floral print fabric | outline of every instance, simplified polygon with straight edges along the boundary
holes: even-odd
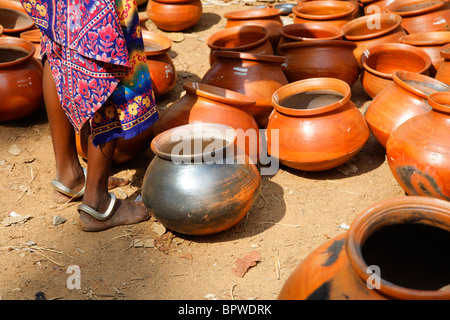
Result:
[[[41,54],[46,56],[51,67],[62,106],[66,112],[71,123],[78,132],[89,119],[94,144],[98,145],[119,137],[131,138],[150,127],[158,118],[152,85],[146,60],[136,4],[134,0],[40,0],[21,0],[23,7],[41,31]]]

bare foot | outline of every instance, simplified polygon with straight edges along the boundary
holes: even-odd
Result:
[[[114,188],[128,185],[131,181],[129,179],[113,177],[109,177],[108,182],[108,190],[114,189]],[[68,202],[71,198],[55,190],[53,191],[52,200],[56,203],[63,204]],[[82,189],[85,183],[84,178],[80,181],[76,181],[73,185],[65,185],[70,189],[78,192]]]
[[[103,221],[98,220],[83,212],[80,213],[78,226],[81,230],[90,232],[99,231],[105,230],[116,226],[134,224],[148,220],[151,216],[150,213],[144,205],[142,201],[122,200],[118,199],[116,205],[115,209],[112,216],[108,219]]]

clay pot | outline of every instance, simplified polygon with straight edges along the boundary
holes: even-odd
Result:
[[[344,34],[342,29],[331,25],[314,23],[304,23],[300,24],[292,24],[284,25],[280,30],[281,38],[278,44],[277,50],[278,52],[280,46],[285,43],[306,41],[327,40],[337,40],[343,38]]]
[[[424,195],[444,199],[450,202],[450,142],[448,138],[450,127],[450,91],[433,93],[428,97],[428,102],[432,110],[407,120],[394,131],[389,138],[386,145],[386,152],[389,166],[396,180],[408,195]]]
[[[444,60],[439,67],[436,74],[435,78],[447,84],[450,84],[450,44],[447,44],[440,49],[440,54],[441,56]]]
[[[40,30],[38,29],[33,29],[35,30],[30,30],[20,33],[20,38],[22,38],[30,41],[34,44],[35,48],[34,58],[35,58],[40,62],[42,61],[40,51],[41,53],[41,37]]]
[[[358,78],[360,73],[360,68],[353,52],[357,45],[349,41],[341,40],[318,40],[316,41],[307,41],[287,43],[280,46],[278,54],[286,58],[286,62],[282,65],[282,69],[286,76],[289,82],[310,78],[321,77],[328,77],[340,79],[344,81],[350,86],[354,84]]]
[[[264,54],[273,55],[274,51],[269,40],[269,34],[265,28],[255,25],[243,25],[235,27],[226,28],[215,33],[208,37],[206,43],[210,49],[210,65],[214,64],[214,57],[212,53],[217,50],[222,51],[227,51],[246,52]]]
[[[370,133],[363,115],[351,100],[351,90],[347,83],[341,80],[330,78],[313,78],[294,82],[282,87],[275,92],[272,99],[274,110],[270,116],[266,134],[268,154],[279,159],[280,163],[295,169],[307,171],[320,171],[334,168],[344,163],[354,157],[368,140]],[[279,144],[272,143],[272,130],[278,130],[279,138]]]
[[[432,32],[417,33],[409,35],[402,36],[399,40],[400,42],[418,47],[429,55],[431,59],[432,64],[429,70],[430,76],[434,77],[436,73],[444,59],[440,54],[440,49],[446,44],[450,43],[450,31],[436,31]]]
[[[398,70],[408,71],[428,75],[431,64],[431,59],[425,52],[413,46],[399,43],[386,43],[377,45],[365,50],[361,57],[362,70],[361,75],[361,81],[363,88],[368,95],[372,98],[393,82],[392,74]]]
[[[116,148],[114,152],[112,161],[114,165],[118,165],[126,163],[131,161],[137,158],[150,148],[150,144],[153,137],[153,125],[151,127],[134,137],[130,139],[118,138]],[[86,160],[88,159],[88,146],[89,132],[85,130],[81,130],[80,133],[75,136],[76,140],[76,144],[77,152],[79,156]]]
[[[293,19],[293,23],[303,23],[310,22],[331,24],[337,27],[341,27],[351,20],[356,18],[355,11],[355,5],[351,2],[326,0],[328,1],[311,1],[299,4],[291,10],[294,14]]]
[[[164,35],[148,31],[143,30],[142,33],[144,44],[145,53],[147,58],[147,65],[148,65],[154,91],[156,97],[159,97],[165,94],[174,88],[177,80],[177,76],[174,64],[169,54],[172,44],[171,40]]]
[[[185,95],[173,103],[162,112],[158,121],[154,126],[155,136],[165,131],[182,125],[199,122],[224,124],[238,130],[236,143],[238,147],[245,151],[253,162],[257,164],[260,144],[259,129],[257,124],[252,115],[243,110],[255,105],[255,100],[236,92],[221,88],[200,83],[188,82],[183,84],[183,87],[186,91]],[[247,132],[254,139],[251,141],[246,141],[243,135]]]
[[[450,229],[450,203],[439,199],[415,196],[388,199],[370,206],[361,212],[353,221],[348,231],[322,244],[303,260],[287,279],[278,296],[278,300],[435,300],[450,300],[450,290],[439,290],[448,284],[448,248]]]
[[[0,36],[2,36],[3,32],[3,27],[4,26],[0,25]]]
[[[223,124],[191,124],[174,128],[164,132],[156,137],[152,142],[151,148],[156,155],[149,165],[143,178],[142,191],[143,202],[157,220],[169,229],[183,234],[194,235],[205,235],[214,234],[225,230],[233,226],[243,218],[251,208],[258,196],[261,186],[261,177],[255,165],[234,155],[233,149],[236,136],[232,128]]]
[[[443,31],[450,30],[450,8],[447,0],[443,1],[417,0],[396,0],[386,6],[386,12],[399,14],[402,18],[402,27],[406,30],[408,34],[436,31]]]
[[[375,0],[359,0],[359,1],[363,6],[363,11],[364,15],[366,15],[378,13],[385,13],[387,12],[386,7],[386,5],[390,3],[391,0],[383,0],[379,1]]]
[[[273,48],[276,48],[280,38],[279,30],[283,24],[281,20],[282,9],[278,9],[270,7],[255,9],[249,9],[227,12],[223,14],[223,17],[227,19],[226,23],[225,28],[229,28],[244,25],[257,25],[265,28],[269,34],[269,40]]]
[[[214,54],[216,61],[209,69],[202,78],[201,82],[207,84],[223,88],[243,94],[256,101],[255,105],[245,108],[246,111],[253,115],[260,128],[264,128],[267,124],[268,118],[273,109],[271,101],[272,95],[276,90],[288,82],[281,68],[281,64],[285,61],[285,58],[280,56],[226,51],[215,51]]]
[[[147,6],[147,14],[149,19],[160,29],[166,31],[180,31],[185,30],[195,25],[202,17],[203,9],[201,0],[149,0]]]
[[[427,102],[429,95],[434,92],[450,90],[450,86],[440,81],[425,75],[403,71],[397,71],[393,73],[393,82],[373,99],[365,113],[365,118],[374,137],[385,147],[390,134],[400,125],[407,120],[413,117],[430,111],[431,109]]]
[[[345,24],[342,28],[345,34],[345,39],[354,42],[357,46],[353,53],[361,66],[361,55],[366,49],[372,46],[384,43],[388,43],[399,42],[399,38],[407,34],[401,25],[402,18],[399,15],[383,13],[381,14],[374,14],[357,18]]]
[[[20,2],[11,0],[0,0],[0,21],[3,28],[3,34],[10,36],[20,36],[21,32],[32,29],[35,25],[28,15],[23,7]]]
[[[17,120],[29,116],[40,108],[43,104],[42,80],[43,72],[43,67],[34,57],[35,49],[34,45],[29,41],[24,39],[13,37],[0,37],[0,95],[1,99],[0,110],[0,121],[6,121]]]

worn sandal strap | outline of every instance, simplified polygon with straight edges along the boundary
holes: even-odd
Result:
[[[115,193],[109,193],[111,200],[109,205],[107,209],[104,213],[100,213],[94,209],[84,204],[80,204],[76,207],[79,213],[84,212],[88,214],[94,218],[101,221],[106,220],[112,215],[116,204],[116,198],[114,194]]]
[[[50,182],[53,188],[53,189],[69,197],[71,197],[71,199],[76,199],[81,197],[84,195],[86,182],[85,183],[85,184],[81,190],[77,192],[72,190],[65,186],[60,182],[55,179]],[[82,169],[85,176],[85,182],[86,180],[87,174],[86,170],[83,166]]]

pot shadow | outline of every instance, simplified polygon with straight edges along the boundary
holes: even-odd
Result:
[[[194,33],[208,30],[209,29],[213,26],[217,24],[221,21],[221,16],[216,13],[208,12],[203,12],[201,17],[199,21],[193,26],[186,29],[180,32],[187,33]]]

